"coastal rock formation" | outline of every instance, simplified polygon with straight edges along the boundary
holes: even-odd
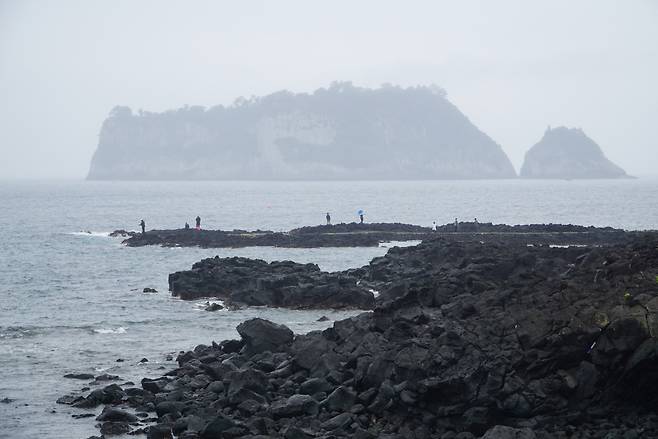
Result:
[[[203,260],[194,264],[191,270],[169,274],[169,287],[172,294],[186,300],[210,297],[221,299],[229,306],[265,306],[301,309],[315,308],[322,309],[330,308],[335,309],[344,308],[371,309],[374,305],[374,294],[358,284],[355,278],[346,274],[322,272],[316,264],[301,264],[289,261],[267,263],[265,261],[238,257],[226,258],[215,257]]]
[[[655,367],[658,351],[658,236],[649,234],[616,246],[557,248],[500,243],[430,241],[383,257],[378,264],[393,285],[398,281],[405,286],[389,291],[374,311],[334,323],[329,329],[292,337],[287,328],[257,319],[242,324],[242,339],[198,346],[176,358],[180,366],[157,380],[143,379],[141,388],[126,388],[120,401],[105,396],[92,399],[107,404],[122,402],[140,412],[156,412],[157,420],[152,432],[169,432],[188,439],[220,437],[271,438],[497,438],[558,439],[594,437],[658,437],[658,418],[653,407],[658,400],[658,374]]]
[[[396,241],[421,240],[431,236],[431,228],[414,225],[391,223],[370,223],[366,224],[351,223],[347,224],[327,225],[304,227],[285,232],[233,230],[234,231],[181,229],[165,230],[150,230],[146,233],[134,233],[122,242],[127,245],[135,247],[150,245],[158,245],[166,247],[181,247],[197,246],[206,248],[267,246],[299,248],[336,247],[365,247],[378,246],[381,242]]]
[[[416,249],[404,248],[391,248],[385,257],[373,259],[369,265],[356,269],[330,273],[322,272],[316,264],[301,264],[288,261],[268,263],[264,261],[238,257],[205,259],[194,264],[191,270],[180,271],[169,275],[169,289],[173,295],[185,300],[193,300],[201,298],[215,298],[223,300],[230,308],[246,306],[265,306],[304,309],[346,308],[371,309],[376,302],[372,291],[380,291],[384,293],[379,299],[388,297],[390,291],[397,292],[409,281],[426,280],[429,274],[426,255]],[[454,225],[442,226],[435,232],[424,232],[423,237],[429,240],[449,236],[458,241],[467,241],[524,245],[547,244],[587,244],[608,245],[628,239],[630,235],[621,230],[567,225],[536,225],[514,226],[485,224],[461,223],[459,232],[449,231]],[[343,224],[335,226],[307,227],[294,231],[295,236],[310,238],[312,243],[327,242],[317,238],[318,230],[334,230],[328,236],[342,236],[344,240],[351,234],[352,226]],[[375,225],[374,229],[389,230],[424,230],[419,226],[391,225]],[[223,309],[219,304],[205,308],[211,310]],[[201,232],[183,231],[183,235],[196,234]],[[378,236],[374,230],[365,235]]]
[[[526,153],[525,160],[520,172],[521,178],[558,179],[590,179],[613,178],[629,178],[624,170],[607,159],[599,146],[580,129],[561,127],[553,129],[548,128],[542,139]]]
[[[508,158],[498,144],[472,124],[445,96],[445,92],[437,87],[421,87],[405,88],[386,86],[376,89],[359,88],[347,83],[334,83],[329,88],[317,90],[311,94],[296,94],[286,91],[248,100],[241,98],[229,107],[218,106],[207,109],[196,106],[160,113],[141,112],[134,114],[128,107],[115,107],[103,124],[97,149],[91,161],[88,180],[115,179],[145,180],[154,179],[274,180],[281,179],[447,179],[514,178],[516,174]]]
[[[232,230],[234,231],[177,229],[171,230],[151,230],[144,234],[132,232],[123,242],[127,246],[135,247],[151,245],[159,245],[165,247],[183,247],[196,246],[208,248],[267,246],[297,248],[340,247],[369,247],[392,241],[418,241],[442,236],[447,239],[462,240],[497,240],[503,237],[507,240],[537,244],[543,243],[554,244],[603,244],[625,239],[625,233],[620,229],[587,227],[575,225],[543,224],[521,225],[512,226],[501,224],[466,222],[437,226],[436,232],[428,227],[395,223],[354,223],[303,227],[286,232]],[[121,231],[113,232],[113,236],[120,236]]]

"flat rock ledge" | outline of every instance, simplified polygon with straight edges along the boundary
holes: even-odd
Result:
[[[393,223],[372,223],[360,224],[356,223],[303,227],[286,232],[233,230],[234,231],[184,229],[162,230],[150,230],[143,234],[119,229],[109,234],[114,237],[128,237],[123,242],[126,246],[135,247],[154,245],[169,247],[235,248],[261,246],[296,248],[340,247],[373,247],[385,242],[425,240],[441,236],[451,240],[483,240],[487,241],[504,238],[509,241],[530,240],[535,243],[566,244],[602,244],[618,242],[624,238],[624,232],[619,229],[547,224],[514,226],[469,222],[438,226],[436,232],[430,228],[416,225]]]
[[[336,323],[329,329],[296,336],[285,326],[254,318],[237,327],[242,339],[198,346],[177,356],[179,367],[156,379],[144,378],[140,387],[106,386],[72,403],[80,407],[96,407],[103,404],[129,412],[105,410],[99,419],[101,431],[146,431],[149,439],[172,437],[191,439],[230,438],[281,438],[494,439],[641,438],[658,437],[658,367],[658,236],[647,233],[623,244],[589,248],[557,248],[494,243],[452,242],[440,239],[390,253],[376,262],[379,281],[391,284],[374,310]]]

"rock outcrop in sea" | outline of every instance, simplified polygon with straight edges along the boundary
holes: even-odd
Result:
[[[230,231],[202,229],[203,230],[187,229],[150,230],[146,233],[128,232],[128,235],[122,235],[123,230],[118,230],[112,233],[112,237],[129,236],[122,242],[128,246],[135,247],[153,245],[159,245],[165,247],[184,247],[195,246],[207,248],[229,248],[264,246],[299,248],[338,247],[359,247],[378,246],[381,242],[398,241],[421,240],[431,236],[432,230],[428,227],[395,223],[369,223],[365,224],[353,223],[332,225],[308,226],[295,229],[286,232],[234,230]]]
[[[393,249],[362,272],[369,281],[378,283],[382,292],[375,311],[337,322],[329,329],[296,336],[287,327],[256,318],[237,326],[241,339],[199,346],[178,356],[179,367],[158,378],[141,380],[141,388],[111,385],[75,402],[81,408],[105,404],[131,407],[142,418],[153,412],[153,425],[147,426],[149,439],[175,436],[187,439],[232,438],[305,438],[470,439],[516,438],[537,439],[658,437],[658,418],[654,409],[658,393],[658,238],[657,234],[628,235],[626,242],[603,246],[557,248],[498,240],[493,242],[429,240],[415,247]],[[107,408],[99,419],[105,432],[144,428],[146,423]]]
[[[508,241],[556,244],[601,244],[626,239],[625,231],[619,229],[588,227],[573,225],[547,224],[515,225],[469,222],[460,222],[436,226],[436,230],[426,227],[416,225],[396,223],[343,223],[332,225],[308,226],[295,229],[286,232],[233,230],[232,231],[183,229],[153,230],[142,233],[117,230],[109,235],[115,237],[128,237],[122,241],[126,246],[136,247],[154,245],[166,247],[177,247],[230,248],[264,246],[296,248],[342,247],[370,247],[393,241],[418,241],[442,236],[447,239],[464,240],[489,240],[504,237]]]
[[[298,309],[372,309],[376,301],[373,294],[367,287],[358,285],[358,280],[348,273],[323,273],[316,264],[301,264],[290,261],[277,261],[269,263],[261,260],[238,257],[226,258],[215,257],[202,260],[194,264],[191,270],[177,272],[169,275],[169,288],[173,295],[185,300],[209,297],[221,299],[228,305],[233,307],[252,306],[265,306]]]
[[[190,270],[179,271],[169,275],[169,289],[173,295],[184,300],[211,298],[222,300],[224,304],[234,309],[249,306],[264,306],[294,309],[372,309],[375,305],[375,292],[388,290],[403,280],[426,276],[424,261],[412,258],[417,252],[409,252],[409,261],[397,266],[401,270],[391,273],[389,268],[391,257],[405,251],[393,247],[385,258],[375,258],[368,266],[337,272],[323,272],[316,264],[302,264],[289,261],[266,262],[262,260],[239,257],[208,258],[195,263]],[[378,230],[390,233],[394,230],[401,230],[404,235],[418,229],[424,239],[441,237],[445,240],[470,241],[481,243],[490,242],[520,245],[552,244],[567,245],[610,245],[628,240],[631,233],[616,229],[588,227],[569,225],[528,225],[518,226],[466,223],[460,223],[455,231],[455,225],[438,226],[437,231],[427,230],[418,226],[399,224],[341,224],[334,226],[305,227],[296,230],[294,234],[299,238],[307,237],[310,241],[298,240],[299,245],[332,243],[315,235],[341,236],[344,245],[349,245],[352,229],[357,229],[353,245],[363,245],[362,236],[378,237]],[[182,237],[203,233],[198,231],[181,230]],[[214,235],[218,231],[208,231]]]
[[[549,127],[541,140],[526,153],[525,160],[520,172],[521,178],[556,179],[592,179],[629,178],[625,171],[607,159],[600,147],[584,133],[581,129],[561,127],[552,129]]]
[[[135,114],[127,107],[115,107],[102,125],[98,147],[91,161],[88,179],[146,180],[159,179],[197,180],[202,179],[222,180],[335,179],[469,179],[514,178],[517,174],[501,147],[479,129],[446,98],[444,91],[436,87],[404,87],[386,86],[376,89],[359,88],[347,83],[335,83],[310,94],[282,91],[267,96],[249,99],[240,98],[231,106],[202,107],[194,106],[162,113],[140,112]]]

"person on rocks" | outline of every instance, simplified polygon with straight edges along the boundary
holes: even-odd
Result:
[[[196,222],[196,230],[200,230],[201,228],[201,220],[200,216],[197,216],[195,220]]]
[[[140,223],[141,231],[142,229],[142,234],[146,233],[145,232],[145,221],[142,219],[141,218],[139,225]]]
[[[362,212],[360,215],[359,213],[360,220],[360,224],[363,224],[364,222],[364,215]]]
[[[455,218],[454,227],[456,232],[457,230],[458,232],[459,226],[458,218]]]
[[[184,230],[189,230],[190,228],[189,223],[187,222],[185,222],[184,228],[186,229]]]
[[[326,215],[326,221],[327,225],[331,225],[331,217],[329,212],[327,212]]]
[[[432,231],[436,232],[437,230],[437,226],[436,221],[433,221],[432,224]]]

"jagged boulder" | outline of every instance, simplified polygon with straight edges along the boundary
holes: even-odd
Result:
[[[294,335],[290,329],[283,325],[279,325],[263,319],[257,318],[253,318],[238,325],[237,330],[240,335],[246,344],[246,349],[253,353],[260,353],[266,351],[276,351],[292,343]]]

